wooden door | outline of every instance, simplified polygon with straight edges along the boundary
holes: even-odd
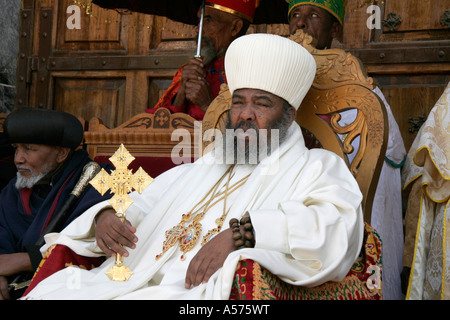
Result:
[[[389,102],[394,115],[399,125],[407,150],[411,145],[421,125],[450,80],[450,0],[349,0],[346,4],[347,13],[345,19],[343,42],[343,46],[362,60],[370,76],[374,77]],[[379,28],[375,28],[375,22],[379,22]],[[375,21],[378,15],[379,20]]]
[[[22,6],[17,77],[18,79],[16,101],[17,106],[31,106],[66,111],[88,120],[98,116],[109,129],[115,127],[148,108],[152,108],[169,85],[176,70],[193,56],[195,51],[195,27],[172,21],[166,18],[144,14],[104,9],[94,5],[90,8],[83,7],[77,0],[23,0]],[[249,32],[257,32],[287,33],[287,27],[252,26]]]
[[[175,71],[192,56],[195,50],[195,28],[157,16],[134,13],[130,14],[104,9],[94,5],[90,13],[75,0],[23,0],[21,16],[16,100],[18,106],[28,105],[68,111],[87,120],[97,116],[110,128],[118,126],[135,115],[154,105],[168,86]],[[332,45],[349,51],[360,58],[387,98],[401,131],[408,150],[420,126],[450,80],[450,0],[347,0],[342,44],[336,41]],[[287,25],[251,25],[249,32],[263,32],[288,35]],[[68,28],[74,13],[68,9],[72,6],[80,7],[80,29]],[[374,15],[371,5],[378,9],[379,28],[369,28],[368,23]]]
[[[17,79],[16,106],[30,106],[67,111],[86,120],[96,117],[102,119],[105,125],[112,128],[153,106],[170,83],[174,72],[193,55],[195,44],[192,40],[195,34],[194,27],[170,21],[165,18],[136,13],[126,14],[104,9],[94,5],[91,12],[73,0],[23,0],[22,6]]]

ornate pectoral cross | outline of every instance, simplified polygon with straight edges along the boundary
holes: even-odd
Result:
[[[115,169],[109,174],[103,169],[94,177],[90,183],[97,191],[103,195],[106,191],[110,190],[115,195],[108,201],[116,211],[116,214],[124,223],[125,219],[125,213],[128,208],[134,201],[128,195],[134,188],[140,195],[145,188],[154,180],[140,167],[133,175],[132,170],[128,169],[128,165],[135,159],[122,144],[112,157],[108,159],[115,165]],[[116,281],[126,281],[131,277],[132,271],[123,264],[123,258],[120,254],[116,254],[115,265],[109,269],[106,273],[111,280]]]

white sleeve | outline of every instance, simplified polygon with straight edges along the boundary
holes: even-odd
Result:
[[[362,210],[360,205],[362,197],[356,182],[341,159],[336,159],[332,162],[324,163],[322,173],[314,179],[306,180],[302,179],[302,185],[292,199],[280,202],[277,210],[253,210],[249,211],[255,233],[256,244],[255,249],[265,253],[255,260],[274,273],[286,278],[288,282],[298,285],[318,284],[331,280],[341,281],[353,264],[361,249],[364,228]],[[309,184],[305,190],[303,183]]]

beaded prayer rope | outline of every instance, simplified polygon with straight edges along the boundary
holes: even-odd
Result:
[[[244,215],[239,222],[239,220],[235,218],[231,219],[229,223],[232,230],[232,237],[234,241],[234,245],[236,249],[247,248],[253,248],[255,245],[255,239],[254,235],[253,228],[250,217],[248,215]],[[240,229],[241,224],[244,228],[244,236],[242,236]]]

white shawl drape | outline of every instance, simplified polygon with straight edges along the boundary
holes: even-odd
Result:
[[[137,249],[129,250],[130,256],[123,261],[134,273],[127,282],[113,282],[104,274],[115,262],[111,257],[99,267],[89,271],[71,268],[64,269],[44,280],[27,295],[28,299],[228,299],[236,266],[240,259],[253,259],[288,283],[306,286],[315,286],[330,280],[338,281],[344,278],[360,252],[363,236],[363,219],[360,205],[362,197],[358,185],[342,160],[334,154],[324,150],[309,151],[304,145],[300,129],[295,122],[289,129],[288,138],[279,148],[254,168],[246,183],[227,200],[231,207],[223,228],[227,227],[229,219],[242,216],[247,210],[250,214],[255,232],[256,248],[238,250],[229,255],[222,268],[217,271],[208,282],[192,289],[184,289],[184,279],[190,260],[200,248],[199,244],[189,252],[185,261],[179,261],[180,252],[177,246],[172,247],[157,261],[154,257],[161,252],[165,231],[178,224],[182,214],[188,212],[211,188],[227,169],[228,165],[214,163],[214,156],[211,152],[192,164],[181,165],[161,175],[140,195],[131,193],[134,202],[127,211],[127,217],[137,229]],[[59,234],[48,235],[43,250],[54,244],[62,244],[68,246],[78,254],[86,256],[97,256],[102,254],[96,245],[94,234],[94,217],[106,203],[101,203],[91,208]],[[209,212],[202,221],[204,233],[215,226],[214,222],[222,212],[219,204],[216,209]],[[248,173],[248,166],[236,166],[236,180]]]

